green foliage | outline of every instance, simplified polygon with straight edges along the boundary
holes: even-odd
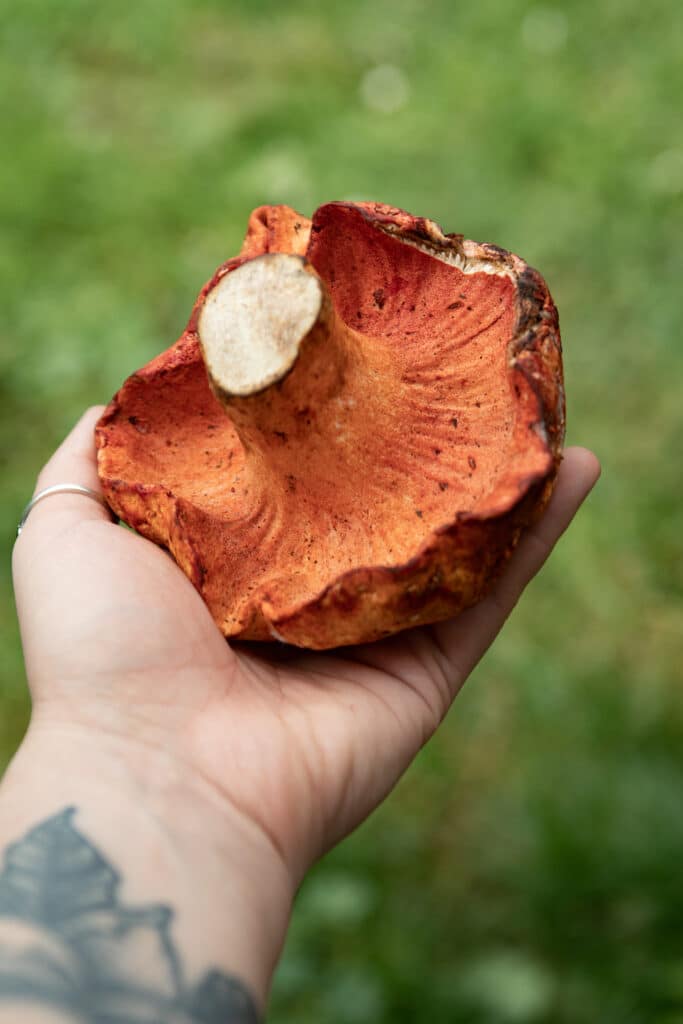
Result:
[[[3,566],[8,567],[13,530],[38,469],[85,405],[107,400],[123,379],[178,336],[200,284],[238,246],[250,208],[264,202],[288,202],[306,213],[330,198],[377,198],[439,220],[445,228],[510,247],[544,271],[560,310],[566,357],[569,440],[594,445],[605,465],[600,486],[438,734],[381,812],[315,870],[303,889],[275,989],[272,1018],[285,1024],[421,1021],[491,1024],[675,1024],[683,1019],[683,706],[683,600],[680,444],[681,439],[683,139],[683,16],[676,0],[574,0],[566,3],[430,0],[342,0],[329,6],[307,0],[140,0],[136,3],[36,0],[0,1],[0,102],[4,142],[0,170],[0,283],[3,317],[0,363]],[[26,723],[27,705],[7,568],[1,583],[2,754],[9,758]]]

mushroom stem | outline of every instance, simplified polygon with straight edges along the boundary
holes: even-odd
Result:
[[[338,320],[325,286],[311,266],[302,257],[273,252],[250,260],[222,278],[207,296],[198,320],[198,336],[211,387],[229,414],[246,449],[269,447],[274,433],[283,436],[293,423],[310,421],[310,411],[319,408],[341,388],[352,344],[351,330]]]

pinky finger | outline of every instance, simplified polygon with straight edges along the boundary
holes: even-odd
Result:
[[[33,542],[46,543],[57,537],[64,527],[88,520],[111,520],[111,514],[106,506],[92,497],[102,494],[97,472],[94,427],[104,407],[96,406],[87,410],[40,472],[34,492],[34,497],[51,488],[72,484],[93,494],[60,492],[50,494],[31,508],[27,519],[22,522],[21,541],[17,543],[17,549],[31,547]]]

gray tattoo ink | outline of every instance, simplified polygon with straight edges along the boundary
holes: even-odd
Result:
[[[122,877],[102,855],[72,824],[76,808],[70,807],[43,822],[6,849],[0,880],[0,1005],[9,1001],[62,1011],[65,1020],[91,1024],[259,1024],[254,1002],[245,987],[236,978],[212,969],[194,986],[188,985],[170,933],[173,911],[164,905],[135,908],[121,905],[117,896]]]

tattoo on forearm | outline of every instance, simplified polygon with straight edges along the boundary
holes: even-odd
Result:
[[[137,908],[122,906],[117,895],[122,877],[73,823],[76,808],[70,807],[39,824],[6,850],[0,880],[0,1007],[10,1001],[61,1010],[69,1020],[99,1024],[257,1024],[258,1017],[252,997],[238,980],[218,970],[209,970],[199,982],[190,986],[183,976],[180,957],[171,937],[172,909],[162,905]]]

